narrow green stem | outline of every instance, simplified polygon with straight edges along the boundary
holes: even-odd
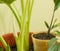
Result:
[[[16,19],[19,27],[20,30],[21,28],[21,22],[19,20],[17,15],[11,6],[12,5],[8,5],[9,9],[10,8]]]
[[[21,33],[19,37],[20,39],[20,51],[23,51],[24,45],[24,38],[25,30],[26,18],[26,14],[24,14],[23,17],[24,17],[22,22]]]
[[[28,20],[26,24],[26,28],[25,31],[26,29],[25,33],[26,31],[25,38],[25,43],[24,41],[25,47],[25,51],[29,51],[29,28],[31,16],[32,9],[34,1],[35,0],[32,0],[32,5],[30,1],[30,0],[28,2]]]
[[[22,21],[22,16],[21,18],[20,13],[17,9],[15,5],[13,5],[18,14],[20,21],[21,23]]]
[[[22,14],[24,13],[24,0],[21,0],[21,4]]]
[[[21,50],[20,45],[20,40],[18,40],[17,43],[17,51],[20,51]],[[22,51],[23,51],[23,50],[22,49]]]
[[[27,14],[26,10],[27,6],[24,10],[23,8],[22,18],[23,17],[21,29],[21,33],[19,37],[20,41],[20,51],[23,51],[24,49],[24,38],[25,32],[26,20],[26,12]],[[22,8],[24,6],[23,4]],[[23,2],[24,2],[24,1],[23,0]]]
[[[27,18],[25,29],[25,34],[24,39],[25,37],[24,42],[24,49],[25,51],[29,51],[29,29],[28,20],[29,16],[25,17]],[[30,0],[26,0],[26,7],[25,5],[26,9],[28,15],[28,10],[29,12],[28,7],[30,8],[30,4],[29,6],[30,3]]]
[[[54,17],[55,10],[54,9],[51,21],[50,26],[48,30],[48,34],[49,36],[50,32],[52,25]]]
[[[0,36],[0,40],[2,43],[6,51],[7,44],[3,38],[4,37]]]

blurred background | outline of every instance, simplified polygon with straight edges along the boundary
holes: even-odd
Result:
[[[47,29],[44,23],[44,21],[48,21],[46,22],[50,23],[53,11],[54,7],[54,3],[53,0],[35,0],[33,9],[31,17],[30,28],[30,32],[34,32],[47,31]],[[13,14],[11,12],[6,5],[2,4],[0,4],[0,34],[5,34],[6,33],[13,32],[13,24],[14,22],[16,32],[18,32],[19,31],[18,26]],[[56,22],[60,22],[60,7],[55,13],[55,18],[53,19],[57,18],[59,20]],[[20,3],[19,0],[18,0],[11,5],[14,6],[14,3],[17,8],[19,12],[21,12],[20,5],[19,7]],[[56,28],[59,30],[60,30],[60,28]]]

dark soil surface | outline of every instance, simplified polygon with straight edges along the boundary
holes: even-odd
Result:
[[[11,51],[17,51],[16,46],[14,47],[13,48],[12,46]]]
[[[37,33],[39,34],[35,34],[32,36],[38,39],[44,40],[48,40],[55,37],[54,35],[50,34],[49,35],[46,33]]]

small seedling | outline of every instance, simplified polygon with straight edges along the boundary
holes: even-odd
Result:
[[[48,45],[49,43],[49,46],[48,51],[60,51],[60,42],[57,42],[57,38],[53,38],[49,41]],[[54,0],[55,5],[54,10],[54,12],[59,8],[60,4],[60,0]],[[51,29],[55,28],[56,27],[60,26],[60,23],[56,24],[52,24],[54,25],[50,24],[50,28],[47,30],[49,30],[48,33],[50,33]],[[60,31],[56,30],[55,29],[54,34],[57,34],[55,35],[60,36]],[[51,22],[53,22],[53,19],[52,20]],[[51,17],[53,18],[55,17]],[[53,15],[54,15],[54,14],[53,13]],[[55,20],[55,22],[56,22],[56,21]]]
[[[59,8],[60,4],[60,0],[54,0],[54,4],[55,4],[52,17],[50,25],[48,25],[48,23],[46,21],[44,22],[47,28],[48,28],[48,33],[47,31],[48,37],[50,33],[52,29],[53,29],[60,26],[60,23],[58,23],[56,24],[57,19],[54,20],[54,15],[55,11]]]

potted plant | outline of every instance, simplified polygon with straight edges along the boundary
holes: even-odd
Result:
[[[34,1],[35,0],[30,1],[32,0],[26,0],[26,4],[24,4],[24,0],[20,0],[21,4],[22,14],[21,16],[17,9],[13,10],[15,9],[11,6],[12,4],[15,0],[0,0],[0,3],[3,4],[3,3],[7,5],[8,7],[8,9],[9,7],[12,12],[12,15],[13,13],[15,17],[17,21],[17,22],[20,32],[19,36],[18,37],[16,30],[15,32],[15,27],[13,23],[13,26],[14,36],[16,44],[17,51],[29,51],[29,24],[30,26],[29,22],[30,23],[31,14]],[[5,49],[5,51],[11,51],[9,44],[6,43],[2,36],[0,36],[0,41],[2,42],[3,46]],[[18,14],[15,12],[16,10],[18,13]]]
[[[46,32],[41,32],[33,34],[32,36],[34,47],[34,51],[47,51],[48,49],[48,45],[49,47],[48,43],[50,40],[51,39],[56,37],[56,35],[51,32],[53,28],[55,28],[59,26],[60,26],[60,23],[56,23],[57,19],[54,20],[54,14],[55,12],[58,8],[60,4],[60,0],[54,0],[54,4],[55,4],[52,17],[50,25],[48,25],[48,23],[46,21],[44,22],[46,26],[48,29],[48,31]]]

